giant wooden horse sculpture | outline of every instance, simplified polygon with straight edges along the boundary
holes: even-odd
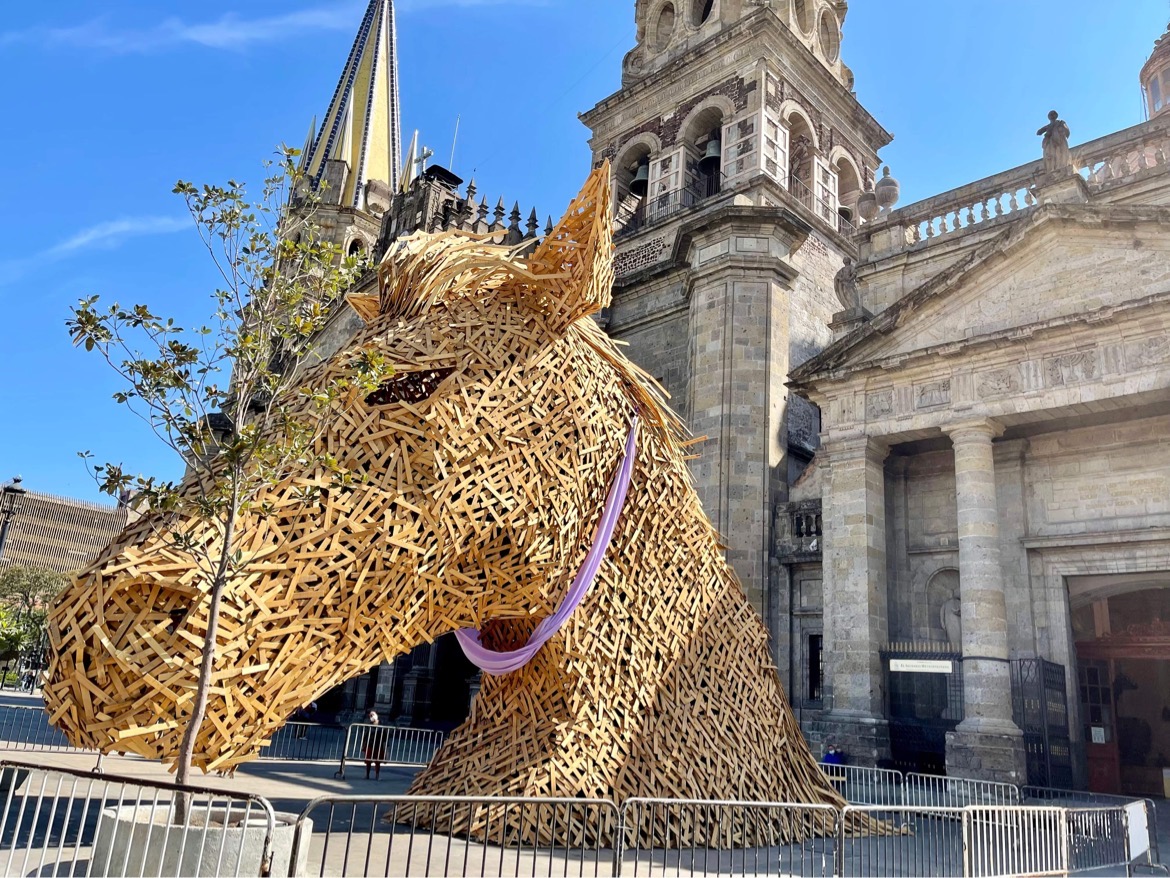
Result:
[[[769,658],[766,630],[746,599],[690,484],[683,431],[660,399],[656,385],[625,358],[589,318],[608,303],[613,276],[610,203],[605,167],[594,173],[555,231],[527,258],[464,235],[413,236],[400,243],[381,267],[381,296],[350,299],[367,324],[347,349],[319,367],[309,383],[330,382],[355,352],[371,345],[383,351],[397,373],[375,393],[340,410],[325,442],[344,466],[369,475],[369,483],[349,492],[327,491],[324,474],[309,472],[269,498],[279,512],[244,526],[249,576],[226,593],[214,685],[195,763],[208,771],[250,760],[296,708],[361,672],[449,632],[479,628],[486,648],[511,651],[558,609],[583,565],[601,564],[579,607],[518,671],[486,678],[472,714],[415,782],[413,792],[432,794],[727,798],[841,804],[806,747]],[[191,584],[191,571],[140,521],[130,526],[63,594],[50,617],[53,662],[45,695],[52,719],[76,745],[173,761],[190,704],[206,619],[204,595]],[[306,510],[297,487],[323,485],[318,507]],[[607,546],[599,532],[603,515],[616,525]],[[628,490],[618,497],[626,454]],[[466,632],[461,637],[473,650],[482,638]]]

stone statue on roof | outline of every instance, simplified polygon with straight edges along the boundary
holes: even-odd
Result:
[[[851,258],[847,256],[844,260],[843,266],[835,276],[834,285],[836,295],[843,309],[847,311],[861,309],[860,296],[857,286],[857,269]]]
[[[1069,146],[1070,129],[1066,122],[1060,119],[1057,111],[1053,110],[1048,115],[1049,123],[1038,130],[1037,135],[1043,136],[1042,142],[1044,166],[1047,173],[1075,173],[1071,152]]]

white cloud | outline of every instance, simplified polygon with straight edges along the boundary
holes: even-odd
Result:
[[[186,44],[221,50],[242,50],[254,44],[284,40],[300,34],[328,30],[357,31],[366,3],[362,0],[347,0],[273,16],[246,18],[234,12],[205,23],[190,23],[174,16],[147,28],[120,28],[111,24],[107,17],[99,17],[73,27],[37,27],[0,33],[0,47],[19,44],[32,44],[51,47],[91,49],[116,54],[149,54]],[[549,6],[549,0],[397,0],[396,9],[404,13],[432,10],[444,7]]]
[[[56,263],[88,250],[114,248],[130,238],[169,234],[194,227],[190,217],[164,216],[143,216],[122,218],[96,224],[81,230],[67,238],[33,255],[0,261],[0,286],[11,284],[45,266]]]
[[[124,218],[100,223],[80,231],[69,238],[46,250],[42,255],[63,256],[78,250],[95,247],[106,247],[115,246],[126,238],[148,235],[164,234],[192,228],[193,224],[191,218],[163,216],[148,216],[133,218]]]
[[[0,46],[22,43],[31,43],[55,47],[95,49],[116,54],[149,54],[184,44],[191,44],[222,50],[241,50],[252,44],[282,40],[303,32],[326,30],[355,30],[360,19],[360,3],[346,2],[267,17],[245,18],[236,13],[228,13],[215,20],[202,23],[189,23],[174,16],[148,28],[126,29],[113,26],[105,16],[71,27],[39,27],[0,33]]]

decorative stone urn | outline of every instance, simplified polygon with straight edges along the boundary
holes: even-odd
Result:
[[[892,209],[899,199],[900,193],[900,183],[890,175],[890,167],[886,166],[883,169],[883,178],[875,185],[875,192],[878,205],[885,211]]]
[[[876,194],[873,190],[865,190],[859,197],[857,203],[857,210],[859,215],[864,221],[869,222],[876,218],[879,212],[879,207]]]

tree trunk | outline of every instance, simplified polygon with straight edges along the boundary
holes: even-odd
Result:
[[[235,512],[233,508],[225,528],[223,545],[215,578],[210,591],[207,630],[202,650],[200,669],[191,715],[183,735],[177,761],[176,781],[180,784],[189,784],[195,745],[205,717],[207,703],[216,657],[216,643],[223,591],[227,581],[227,572],[233,545]],[[190,802],[190,795],[180,794],[176,798],[175,819],[177,824],[186,824]]]

